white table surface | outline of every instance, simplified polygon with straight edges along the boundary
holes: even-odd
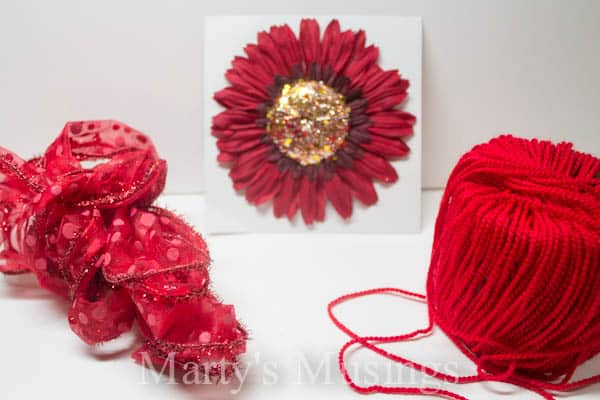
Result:
[[[12,400],[44,398],[71,399],[195,399],[210,400],[233,399],[366,399],[347,388],[337,369],[337,351],[346,339],[330,322],[326,314],[326,304],[336,296],[350,291],[382,286],[393,286],[423,292],[433,232],[433,225],[441,194],[438,190],[423,193],[423,232],[415,235],[337,235],[315,234],[281,235],[224,235],[207,237],[213,260],[212,271],[213,287],[225,302],[234,304],[239,317],[250,330],[252,336],[245,359],[248,365],[248,374],[238,393],[239,379],[228,385],[168,384],[165,377],[157,383],[150,371],[135,364],[129,357],[132,336],[95,348],[88,347],[70,331],[66,317],[67,305],[39,287],[32,277],[5,277],[0,280],[0,314],[2,318],[0,338],[0,398]],[[387,296],[360,300],[340,307],[339,314],[353,327],[363,334],[395,334],[423,326],[426,320],[426,306]],[[394,345],[394,350],[415,360],[434,366],[471,374],[475,368],[438,332],[419,341]],[[379,359],[365,351],[358,351],[350,360],[361,365],[374,365],[381,380],[408,384],[439,383]],[[536,395],[508,385],[485,383],[445,387],[474,399],[538,399]],[[202,232],[203,199],[199,196],[164,196],[160,203],[178,211]],[[596,385],[573,393],[567,398],[579,400],[600,398],[600,386]],[[582,367],[581,375],[599,370],[600,361],[598,357]],[[373,395],[369,399],[404,398],[400,396]],[[320,373],[312,377],[320,365]]]

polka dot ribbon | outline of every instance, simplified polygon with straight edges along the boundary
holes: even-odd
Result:
[[[34,273],[42,286],[71,301],[68,319],[73,331],[89,345],[112,340],[137,325],[143,344],[132,356],[138,361],[164,362],[171,359],[179,370],[193,368],[211,376],[221,376],[232,373],[240,354],[245,351],[246,332],[236,319],[233,306],[222,304],[210,290],[208,268],[210,261],[207,245],[198,233],[170,211],[150,205],[163,189],[166,175],[166,162],[159,158],[152,143],[144,134],[116,121],[68,122],[61,134],[48,148],[43,156],[26,161],[0,146],[0,271],[9,274]]]

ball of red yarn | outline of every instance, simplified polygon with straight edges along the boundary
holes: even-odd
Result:
[[[571,144],[521,139],[505,135],[475,147],[461,158],[450,176],[437,219],[427,286],[427,295],[431,319],[479,366],[480,373],[496,375],[508,372],[516,381],[547,389],[569,389],[574,371],[581,364],[600,352],[600,159],[573,150]],[[580,381],[577,386],[591,382]]]

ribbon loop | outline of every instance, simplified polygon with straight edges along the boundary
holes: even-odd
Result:
[[[205,369],[207,374],[230,373],[245,347],[246,332],[236,319],[233,307],[221,303],[209,289],[209,253],[203,238],[181,219],[168,211],[150,205],[163,189],[166,175],[166,162],[159,158],[153,145],[147,136],[115,120],[69,122],[60,135],[48,148],[42,157],[26,161],[0,147],[0,258],[5,261],[0,270],[6,273],[34,272],[42,286],[72,301],[68,318],[72,330],[87,343],[94,344],[113,339],[130,329],[136,321],[145,343],[134,355],[135,360],[142,360],[145,351],[152,360],[165,360],[172,352],[178,367],[190,361],[198,363],[225,363],[230,366],[224,372],[221,367]]]

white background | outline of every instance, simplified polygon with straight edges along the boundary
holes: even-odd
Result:
[[[417,119],[412,136],[406,139],[411,151],[407,157],[394,161],[393,165],[399,176],[399,180],[391,185],[374,184],[379,198],[377,204],[371,207],[362,207],[358,201],[354,201],[353,216],[346,220],[342,219],[331,205],[327,204],[325,221],[308,227],[303,222],[299,211],[291,222],[284,218],[278,219],[273,217],[272,202],[256,208],[248,203],[243,195],[236,193],[228,174],[229,170],[215,162],[217,155],[216,139],[211,135],[205,135],[205,176],[207,203],[207,233],[257,232],[282,233],[314,231],[334,233],[414,233],[419,231],[421,198],[421,47],[422,29],[420,18],[346,16],[340,18],[341,30],[365,30],[367,37],[367,45],[376,44],[380,50],[379,64],[386,70],[397,69],[410,83],[408,99],[401,105],[402,109],[415,115]],[[206,26],[205,65],[205,88],[209,94],[229,85],[222,74],[231,67],[231,62],[235,56],[243,55],[243,49],[247,43],[256,43],[256,32],[266,30],[271,26],[287,23],[298,34],[301,18],[292,16],[247,16],[243,17],[209,17]],[[205,101],[205,132],[210,132],[210,118],[225,109],[206,96]],[[319,17],[322,32],[333,17]]]
[[[170,165],[169,190],[185,192],[201,190],[203,16],[217,14],[275,14],[422,15],[424,19],[424,185],[441,186],[460,153],[500,131],[573,140],[580,149],[600,153],[600,73],[600,1],[493,0],[425,1],[404,0],[200,1],[31,1],[1,0],[0,7],[0,144],[27,156],[42,150],[69,119],[118,118],[152,135]],[[142,369],[128,359],[129,350],[109,355],[98,355],[109,346],[91,350],[69,331],[65,305],[30,280],[0,279],[0,313],[3,322],[0,337],[0,398],[14,400],[49,398],[103,400],[107,398],[209,400],[367,399],[348,390],[334,370],[334,385],[296,385],[293,354],[298,351],[319,354],[336,351],[345,339],[326,319],[325,304],[333,297],[348,291],[383,285],[424,291],[434,218],[440,192],[424,195],[424,228],[419,235],[249,235],[215,236],[207,238],[214,262],[211,274],[216,289],[225,301],[235,304],[240,318],[250,327],[253,338],[247,353],[279,362],[289,372],[276,387],[260,385],[260,374],[237,396],[228,395],[226,386],[194,387],[140,383]],[[397,300],[374,299],[339,310],[360,332],[382,334],[401,332],[422,325],[425,307]],[[440,334],[397,349],[417,361],[458,360],[466,373],[472,366]],[[473,400],[533,400],[539,398],[523,390],[507,398],[514,388],[502,385],[478,384],[457,388]],[[202,204],[197,197],[171,196],[163,200],[202,231]],[[599,399],[600,388],[598,384],[568,396],[575,400]],[[586,371],[599,371],[597,359]],[[383,400],[397,397],[373,396]]]
[[[166,1],[150,0],[54,1],[1,0],[0,8],[0,144],[27,156],[40,152],[61,129],[66,120],[77,119],[117,118],[151,135],[170,166],[168,190],[172,192],[195,192],[202,189],[201,172],[203,77],[203,16],[216,14],[387,15],[423,16],[424,27],[423,166],[424,187],[441,187],[458,157],[472,146],[501,132],[573,141],[579,149],[600,154],[600,73],[600,2],[592,0],[393,0],[274,0]]]

